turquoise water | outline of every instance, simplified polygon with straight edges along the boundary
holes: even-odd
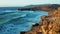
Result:
[[[0,34],[18,34],[22,31],[26,31],[30,30],[31,26],[36,23],[39,23],[40,19],[41,16],[44,15],[48,15],[48,13],[47,12],[37,11],[24,11],[12,10],[3,10],[5,11],[0,11]]]

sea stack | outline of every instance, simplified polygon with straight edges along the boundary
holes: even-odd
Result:
[[[60,34],[60,7],[55,8],[57,9],[49,10],[48,12],[48,16],[41,16],[41,19],[38,25],[33,25],[31,29],[31,30],[28,31],[24,34]]]

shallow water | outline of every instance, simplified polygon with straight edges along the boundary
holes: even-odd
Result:
[[[12,10],[3,10],[5,11],[0,11],[0,34],[18,34],[22,31],[28,31],[31,27],[33,24],[38,23],[39,23],[40,19],[41,16],[44,15],[48,15],[48,13],[47,12],[39,11],[24,11]]]

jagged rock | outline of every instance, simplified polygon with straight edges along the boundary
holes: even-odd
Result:
[[[48,12],[48,16],[42,16],[39,24],[36,24],[32,26],[31,30],[28,31],[24,34],[60,34],[60,7],[56,8],[58,9],[50,10]]]

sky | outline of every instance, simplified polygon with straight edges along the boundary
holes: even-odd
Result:
[[[21,6],[32,5],[44,4],[60,4],[60,0],[0,0],[0,7],[4,7],[13,6]]]

